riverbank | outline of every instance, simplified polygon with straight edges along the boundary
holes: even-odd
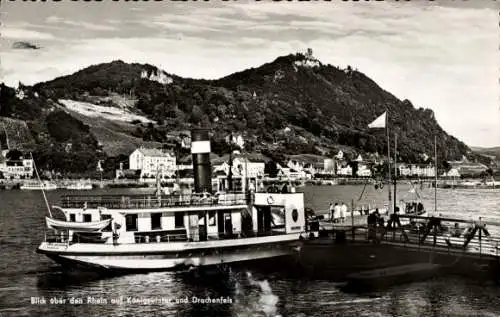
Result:
[[[325,186],[352,185],[374,185],[377,181],[371,178],[364,178],[334,177],[327,179],[317,179],[301,180],[282,178],[264,178],[263,181],[264,186],[274,185],[291,184],[296,187],[308,185]],[[144,181],[129,179],[107,179],[99,180],[95,179],[89,180],[83,180],[60,179],[51,181],[56,184],[58,189],[65,189],[69,186],[75,185],[82,182],[92,184],[92,188],[155,188],[156,182],[153,178]],[[477,189],[500,188],[500,181],[486,181],[479,179],[466,179],[458,181],[452,181],[445,179],[440,179],[437,183],[437,188],[448,189]],[[36,182],[36,179],[0,179],[0,190],[18,190],[23,184]],[[418,185],[429,188],[433,188],[435,181],[432,179],[399,179],[398,183]],[[179,185],[188,187],[193,186],[194,182],[192,178],[183,178],[179,180]],[[161,182],[163,186],[172,187],[177,180],[175,179],[168,179]]]
[[[82,183],[91,184],[93,189],[98,188],[144,188],[153,187],[156,185],[152,183],[146,183],[133,180],[87,180]],[[29,183],[38,182],[33,179],[28,179],[24,180],[20,179],[12,180],[7,180],[3,179],[5,180],[0,180],[0,190],[19,190],[22,185]],[[78,180],[72,180],[64,179],[62,180],[54,180],[50,182],[53,183],[57,186],[58,189],[66,189],[70,186],[74,186],[82,182]]]

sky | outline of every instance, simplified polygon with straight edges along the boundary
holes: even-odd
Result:
[[[113,2],[105,0],[101,2],[63,1],[57,2],[3,1],[1,8],[2,20],[0,44],[0,80],[14,87],[19,82],[31,84],[69,74],[91,65],[120,59],[126,62],[150,63],[178,76],[213,79],[269,62],[280,56],[312,49],[313,55],[323,63],[343,67],[350,65],[369,76],[383,88],[402,100],[409,99],[415,107],[431,108],[435,113],[438,122],[445,130],[470,146],[500,146],[499,51],[499,16],[500,2],[487,0],[461,1],[457,0],[396,2],[284,2],[237,0],[229,2],[216,1],[204,2]],[[15,42],[25,42],[40,47],[35,49]]]

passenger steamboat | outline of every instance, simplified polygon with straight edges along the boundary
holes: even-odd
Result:
[[[92,190],[93,188],[93,186],[91,182],[89,181],[85,181],[81,180],[76,182],[68,184],[66,187],[67,190]]]
[[[134,271],[179,270],[188,268],[276,258],[293,255],[300,243],[300,236],[305,230],[304,202],[302,193],[234,192],[212,192],[209,134],[207,130],[193,130],[191,149],[193,163],[195,192],[189,194],[173,193],[166,196],[159,187],[154,195],[112,195],[62,196],[61,205],[48,209],[52,217],[46,217],[46,223],[49,230],[44,241],[38,247],[37,252],[45,255],[64,266],[112,271]],[[64,219],[56,219],[51,212],[61,212]]]
[[[58,187],[56,183],[48,181],[43,181],[45,182],[26,182],[20,186],[21,191],[22,190],[56,190]]]

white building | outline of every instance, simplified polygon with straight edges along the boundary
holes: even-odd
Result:
[[[411,172],[411,168],[405,164],[398,164],[398,169],[400,177],[401,176],[410,176],[412,171]]]
[[[349,165],[342,167],[338,168],[337,173],[337,175],[342,176],[352,176],[352,169]]]
[[[412,176],[425,177],[434,177],[435,175],[435,170],[433,166],[426,166],[412,165],[411,168],[411,174]]]
[[[185,163],[180,163],[178,164],[177,165],[177,170],[192,170],[193,168],[192,162],[191,164]]]
[[[287,167],[300,173],[305,172],[310,175],[322,174],[326,174],[335,175],[335,160],[331,158],[317,158],[315,159],[307,159],[302,161],[295,159],[290,159],[287,163]]]
[[[246,190],[247,185],[249,189],[257,189],[257,185],[260,181],[264,175],[265,166],[265,162],[259,159],[255,159],[238,156],[233,156],[231,172],[232,176],[232,190]],[[229,165],[229,156],[225,157],[219,158],[213,160],[213,168],[212,175],[216,183],[217,190],[222,191],[229,189],[229,181],[228,179],[230,166]]]
[[[225,139],[227,143],[232,143],[237,145],[238,146],[242,149],[244,148],[245,141],[244,140],[242,136],[243,135],[227,135]]]
[[[160,149],[150,149],[142,147],[135,150],[129,157],[129,166],[131,170],[141,170],[141,178],[155,178],[158,172],[162,178],[174,176],[176,171],[176,158],[174,154]]]
[[[456,168],[451,168],[448,172],[444,172],[442,176],[445,177],[453,177],[457,178],[457,177],[459,178],[461,176],[459,170]]]
[[[0,171],[6,179],[32,178],[34,172],[33,159],[21,159],[17,161],[6,161],[0,162]]]
[[[287,167],[294,170],[299,171],[303,170],[305,165],[304,163],[297,160],[294,160],[292,159],[287,162]]]
[[[399,175],[404,176],[425,177],[434,177],[435,175],[435,169],[433,166],[429,165],[421,165],[413,164],[409,165],[405,164],[400,164],[398,165]]]
[[[372,173],[370,169],[365,165],[361,165],[357,171],[357,176],[362,177],[371,177],[372,175]]]
[[[335,160],[330,158],[325,158],[324,161],[324,170],[325,174],[335,174]]]
[[[232,176],[242,176],[252,178],[264,175],[265,163],[261,161],[255,160],[250,159],[242,157],[237,157],[233,159],[232,166]],[[214,165],[214,172],[221,171],[228,175],[229,173],[229,162],[225,161],[220,164]]]
[[[278,177],[293,180],[307,179],[307,175],[306,171],[298,171],[288,167],[282,167],[278,165]]]

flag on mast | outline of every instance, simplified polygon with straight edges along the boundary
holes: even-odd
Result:
[[[385,112],[368,125],[368,128],[385,128],[386,126],[386,119],[387,111]]]
[[[99,172],[103,172],[103,169],[101,163],[103,161],[99,160],[98,159],[97,165],[97,169]]]

